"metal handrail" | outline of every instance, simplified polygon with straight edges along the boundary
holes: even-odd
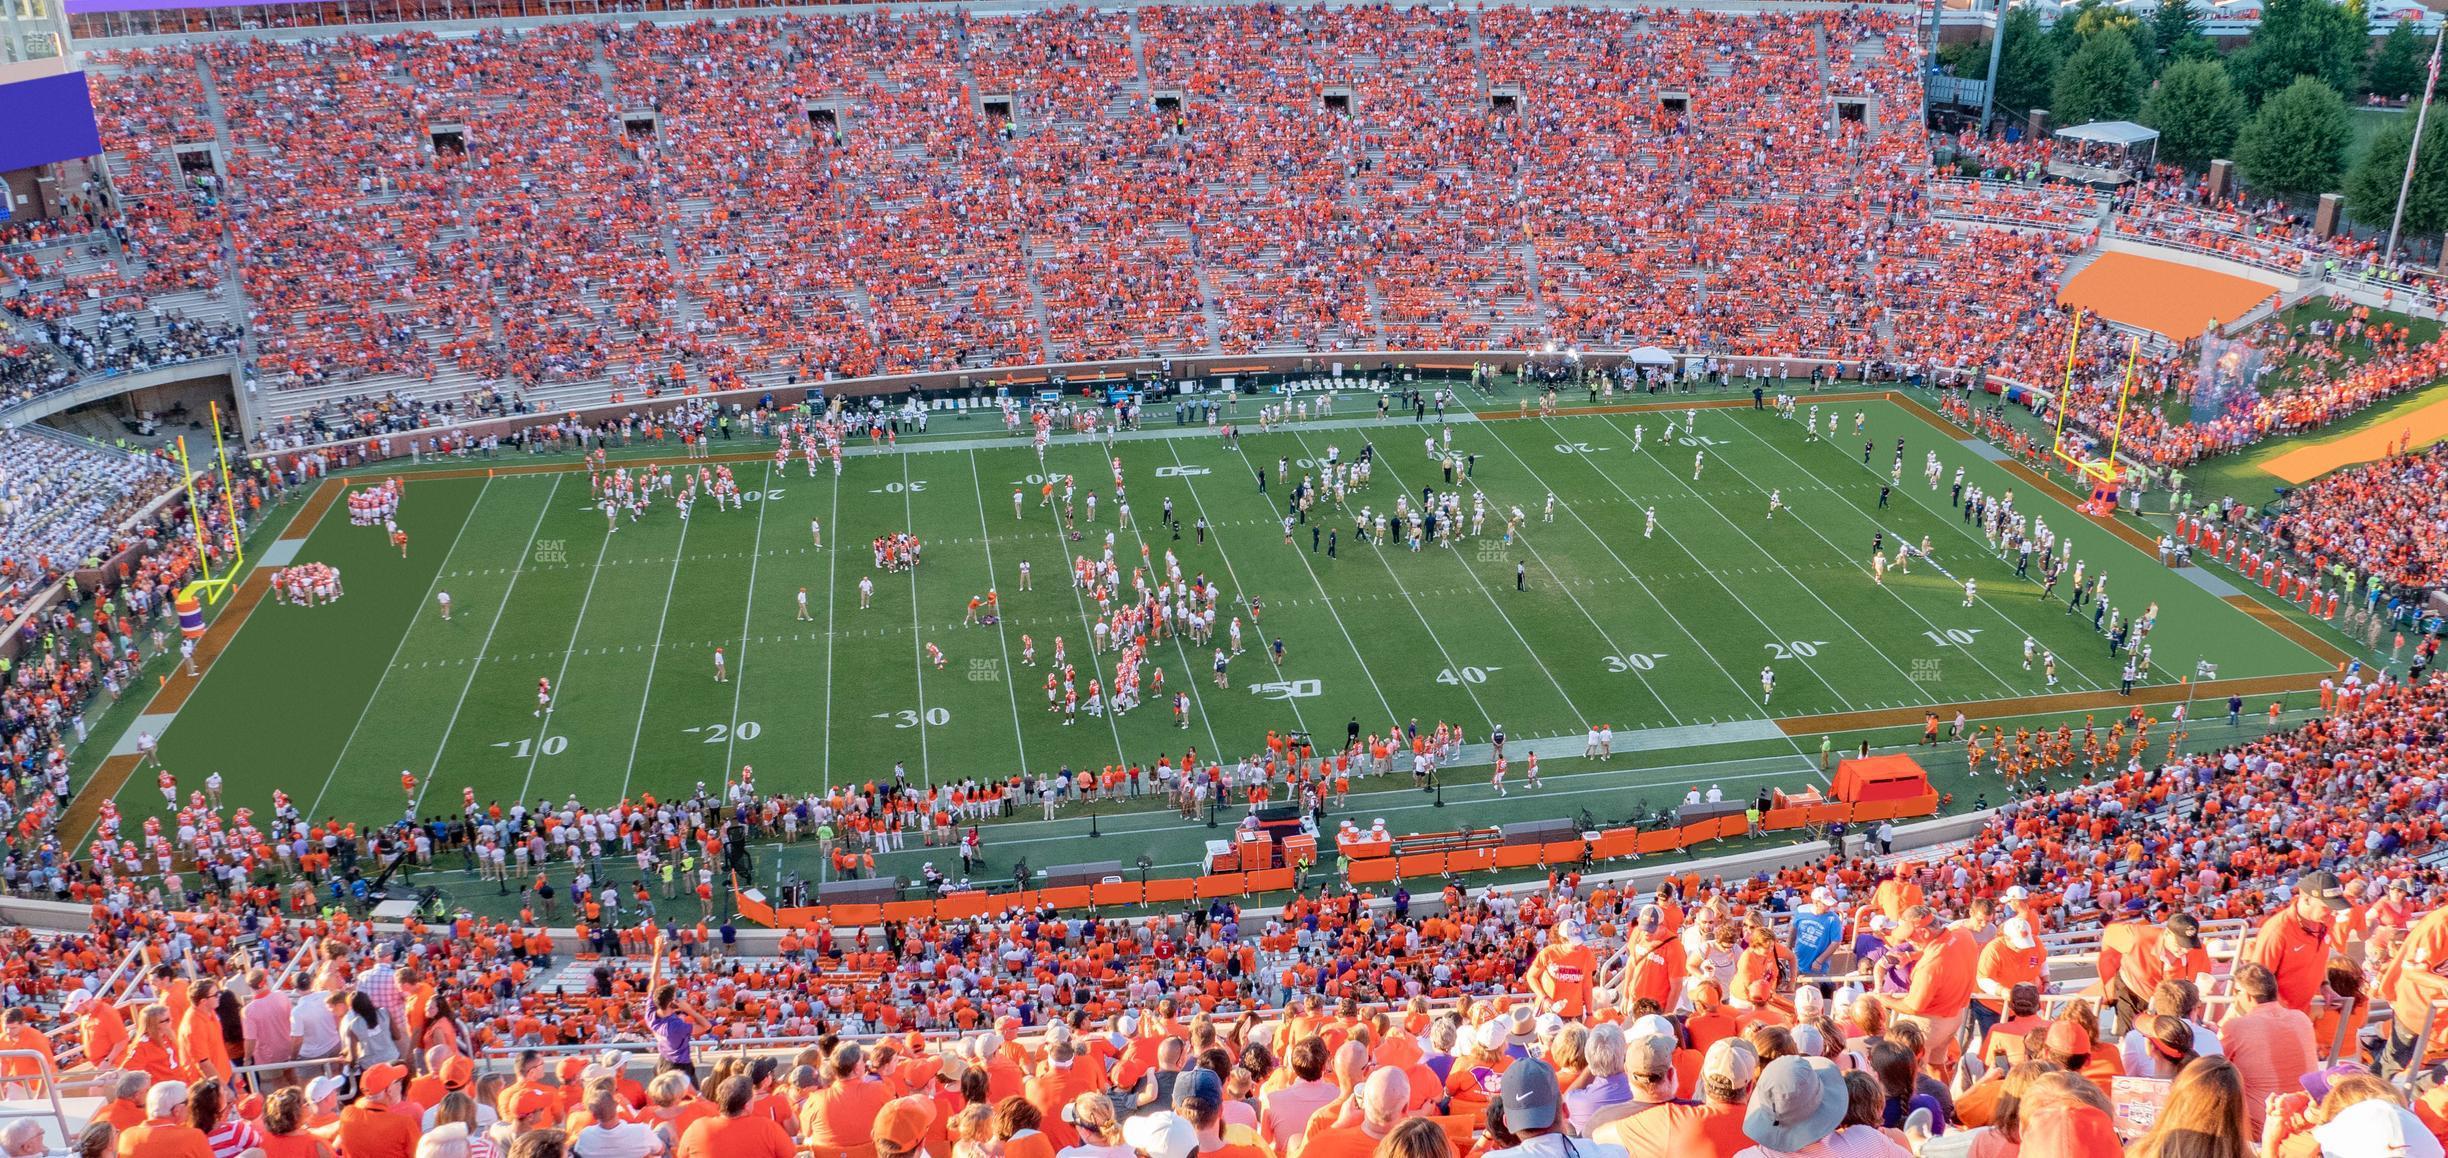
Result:
[[[728,1052],[785,1052],[813,1046],[824,1040],[868,1041],[902,1037],[900,1032],[865,1031],[858,1033],[839,1033],[753,1037],[741,1039],[703,1039],[693,1044],[693,1051],[708,1054]],[[659,1046],[653,1040],[523,1046],[495,1046],[479,1051],[474,1059],[481,1070],[515,1062],[519,1056],[532,1052],[544,1056],[594,1054],[610,1051],[626,1054],[649,1054]],[[1523,990],[1498,993],[1426,998],[1431,1008],[1461,1008],[1478,1001],[1526,1001],[1531,995]],[[1264,1005],[1229,1012],[1217,1011],[1219,1022],[1226,1016],[1237,1018],[1247,1011],[1262,1018],[1279,1017],[1288,1012],[1282,1008]],[[1407,1003],[1376,1002],[1359,1002],[1362,1013],[1407,1007]],[[969,1036],[976,1031],[921,1030],[922,1035],[938,1039]],[[1042,1036],[1049,1026],[1024,1026],[1015,1041],[1030,1041]]]
[[[0,1118],[51,1118],[58,1129],[58,1137],[65,1143],[73,1141],[69,1126],[69,1119],[59,1093],[59,1073],[50,1057],[40,1050],[11,1048],[0,1050],[0,1061],[31,1059],[35,1064],[42,1099],[47,1100],[49,1107],[47,1111],[38,1107],[14,1107],[0,1103]],[[7,1084],[14,1085],[27,1079],[13,1077]]]

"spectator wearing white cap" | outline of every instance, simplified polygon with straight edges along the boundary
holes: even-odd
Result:
[[[2019,984],[2036,984],[2043,980],[2046,958],[2029,921],[2019,916],[2006,919],[1999,931],[1999,935],[1981,947],[1977,963],[1973,1000],[1967,1011],[1975,1030],[1974,1041],[1983,1040],[2000,1021],[2013,988]]]
[[[2403,1102],[2398,1089],[2386,1081],[2368,1074],[2349,1074],[2331,1084],[2317,1103],[2287,1122],[2274,1104],[2265,1137],[2272,1140],[2269,1151],[2278,1158],[2345,1158],[2350,1155],[2383,1155],[2392,1158],[2444,1158],[2441,1142]]]
[[[1159,1111],[1130,1119],[1123,1127],[1123,1139],[1143,1158],[1188,1158],[1199,1149],[1198,1132],[1189,1122],[1170,1111]]]

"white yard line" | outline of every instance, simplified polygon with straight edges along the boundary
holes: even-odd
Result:
[[[1686,545],[1669,525],[1660,523],[1658,528],[1675,548],[1693,561],[1694,566],[1720,588],[1736,606],[1752,619],[1773,642],[1782,634],[1772,627],[1751,608],[1749,601],[1736,592]],[[1632,506],[1648,509],[1615,478],[1613,473],[1591,464],[1592,472]],[[1820,677],[1822,682],[1845,710],[1853,710],[1855,705],[1839,688]],[[1554,429],[1554,419],[1539,419],[1540,424],[1550,430]],[[1817,677],[1817,670],[1804,660],[1803,667]],[[1627,455],[1637,457],[1638,453],[1627,450]],[[1737,681],[1739,686],[1744,686],[1748,695],[1748,687]],[[1621,428],[1615,428],[1620,436]]]
[[[1004,625],[999,621],[993,627],[1002,657],[1002,680],[1006,685],[1014,726],[1014,736],[1018,751],[1020,772],[1028,772],[1024,733],[1017,696],[1017,671],[1012,665],[1008,638]],[[998,579],[991,544],[992,534],[987,525],[987,514],[983,499],[983,480],[977,464],[975,450],[966,453],[972,474],[981,526],[981,538],[989,582],[989,589],[998,593],[998,620],[1001,615]]]
[[[1184,664],[1184,685],[1210,741],[1211,750],[1219,759],[1225,749],[1213,729],[1212,717],[1206,710],[1199,680],[1201,663],[1182,642],[1176,621],[1176,630],[1172,640]],[[1153,578],[1158,583],[1169,582],[1169,578],[1154,559],[1152,547],[1139,530],[1141,520],[1134,510],[1131,532],[1143,548],[1143,558],[1149,558],[1151,570],[1158,572]],[[1297,701],[1287,701],[1302,731],[1308,731],[1308,726],[1298,710]],[[1119,457],[1117,448],[1110,441],[1105,448],[1109,459]],[[1115,517],[1119,519],[1120,503],[1117,499]],[[1157,705],[1169,709],[1169,704]]]
[[[756,599],[755,583],[761,558],[762,533],[767,509],[774,503],[771,496],[772,468],[768,462],[761,479],[758,498],[760,509],[755,536],[752,542],[751,567],[747,585],[738,654],[733,658],[734,701],[726,734],[724,772],[726,779],[731,776],[739,727],[739,713],[748,669],[744,659],[750,642],[749,631]]]
[[[924,684],[926,660],[924,649],[926,642],[923,624],[921,620],[916,566],[907,567],[913,625],[913,651],[918,723],[916,729],[921,750],[921,771],[923,783],[932,786],[931,765],[927,733],[933,726],[928,721]],[[908,456],[902,456],[901,463],[904,476],[902,485],[905,513],[903,529],[914,534],[916,522],[912,505]]]
[[[1599,532],[1579,515],[1572,500],[1560,496],[1561,504],[1567,513],[1593,537],[1623,571],[1660,609],[1674,626],[1692,645],[1695,651],[1730,680],[1747,701],[1750,696],[1749,688],[1741,678],[1732,676],[1711,648],[1702,644],[1695,633],[1674,613],[1666,602],[1628,562],[1621,557]],[[1638,499],[1616,486],[1617,494],[1633,507],[1642,507]],[[1612,485],[1613,478],[1593,463],[1583,463]],[[1699,566],[1698,574],[1712,574],[1705,566]],[[1533,469],[1532,476],[1543,478]],[[1521,461],[1520,454],[1514,453],[1516,460]],[[1496,441],[1504,444],[1500,434]]]
[[[452,711],[439,737],[435,754],[419,783],[418,795],[410,811],[418,812],[438,770],[441,759],[468,695],[483,665],[483,661],[524,569],[515,568],[492,617]],[[567,474],[554,475],[553,488],[539,510],[536,521],[522,547],[522,557],[530,550],[546,513],[550,512],[561,481]]]
[[[824,792],[831,794],[830,765],[833,744],[833,722],[834,646],[839,627],[835,614],[838,599],[837,562],[839,555],[839,541],[837,537],[836,547],[827,549],[827,600],[825,626],[825,657],[822,768],[821,782]],[[826,521],[828,525],[837,525],[842,475],[837,472],[833,479],[830,511]]]
[[[1549,682],[1564,703],[1577,729],[1586,727],[1596,717],[1583,712],[1577,705],[1535,647],[1531,645],[1468,559],[1462,557],[1460,547],[1432,548],[1449,553],[1470,577],[1497,616],[1514,635],[1531,662]],[[1377,456],[1389,477],[1400,483],[1389,456],[1381,452]],[[1295,433],[1296,442],[1306,451],[1306,440]],[[1402,488],[1407,495],[1408,486]]]
[[[2011,696],[2034,694],[2019,687],[1983,662],[1973,649],[1957,647],[1959,651],[1993,679]],[[1917,619],[1934,632],[1943,633],[1938,624],[1926,615],[1899,591],[1881,584],[1877,587],[1891,596]],[[1799,470],[1808,471],[1760,433],[1751,430],[1736,418],[1733,425]],[[1793,520],[1831,549],[1841,554],[1841,549],[1809,520],[1797,517]],[[2022,633],[2022,627],[1992,605],[1986,607],[2018,635]],[[1734,473],[1756,487],[1758,483],[1738,467],[1734,466],[1730,457],[1726,463]],[[1876,529],[1883,529],[1875,517],[1865,515],[1863,519]],[[1840,496],[1839,505],[1857,514],[1861,514]],[[1899,543],[1910,543],[1899,533],[1897,537]],[[1986,600],[1976,600],[1986,606]]]
[[[1383,543],[1371,542],[1371,556],[1378,559],[1396,590],[1400,594],[1445,662],[1448,670],[1458,670],[1460,666],[1437,634],[1418,604],[1411,596],[1391,564],[1385,557]],[[1493,728],[1499,721],[1478,696],[1471,683],[1465,680],[1458,685],[1480,713],[1485,727]],[[1295,543],[1292,548],[1319,587],[1322,600],[1332,613],[1332,597],[1327,594],[1312,565],[1308,564],[1306,557],[1301,555]],[[1251,462],[1246,452],[1236,447],[1236,451],[1254,472],[1264,470],[1264,464]],[[1272,507],[1272,498],[1260,500]],[[1341,624],[1340,613],[1336,613],[1337,623]],[[1344,632],[1348,642],[1350,635],[1346,628]],[[1266,642],[1262,639],[1259,644],[1264,648]],[[1306,452],[1305,442],[1301,442],[1302,448]],[[1379,698],[1384,699],[1381,690]]]
[[[685,544],[691,520],[677,520],[681,523],[679,540],[674,549],[673,567],[654,636],[655,644],[649,651],[649,661],[640,695],[640,703],[629,754],[624,766],[623,784],[618,799],[627,799],[645,719],[651,702],[652,682],[663,646],[662,637],[685,548]],[[574,647],[579,625],[574,623],[571,641]],[[583,624],[585,605],[583,600],[578,623]],[[542,740],[538,741],[536,756],[541,756]],[[532,779],[534,761],[532,757],[528,776]],[[556,677],[555,690],[558,695],[560,681]],[[565,672],[568,661],[566,655],[562,666]],[[591,598],[592,584],[591,579],[587,594]]]
[[[346,755],[375,704],[381,701],[381,691],[413,631],[413,619],[410,630],[403,630],[400,638],[342,747],[326,780],[303,815],[310,816],[318,814],[320,804],[346,760]],[[450,560],[464,536],[468,524],[473,522],[494,479],[489,474],[441,561],[434,578],[418,605],[416,614],[420,615],[439,589]],[[342,497],[334,502],[335,507],[344,504],[348,488],[344,487]]]
[[[1077,584],[1070,542],[1063,534],[1060,509],[1045,508],[1048,528],[1058,543],[1057,561],[1060,567],[1059,577],[1074,580],[1071,587],[1083,632],[1082,646],[1090,657],[1092,671],[1100,685],[1111,690],[1103,669],[1101,654],[1096,649],[1091,616],[1082,591]],[[1107,710],[1104,714],[1112,733],[1118,761],[1125,765],[1130,764],[1114,714]],[[1053,478],[1055,474],[1053,467],[1045,466],[1040,469]]]
[[[1539,562],[1542,570],[1546,571],[1558,590],[1562,591],[1590,624],[1607,647],[1610,654],[1620,656],[1629,654],[1626,648],[1622,646],[1578,598],[1532,543],[1529,529],[1526,525],[1517,540],[1532,560]],[[1627,664],[1626,668],[1637,679],[1652,698],[1657,700],[1672,724],[1679,726],[1686,722],[1674,708],[1670,699],[1656,688],[1644,672]],[[1483,427],[1495,436],[1490,440],[1521,465],[1525,472],[1549,494],[1555,494],[1554,490],[1538,472],[1499,434],[1491,428]],[[1588,532],[1627,574],[1631,574],[1630,569],[1595,532]],[[1586,531],[1590,530],[1576,513],[1569,511],[1569,503],[1562,503],[1568,508],[1567,513]],[[1501,518],[1507,507],[1491,497],[1490,501]],[[1666,615],[1670,621],[1674,621],[1677,629],[1682,630],[1681,622],[1673,620],[1672,612],[1668,611]],[[1532,504],[1543,509],[1543,502]],[[1739,692],[1742,685],[1737,681],[1735,685]],[[1665,605],[1661,602],[1659,606],[1662,612]],[[1526,520],[1529,507],[1524,509]],[[1634,575],[1635,582],[1639,583],[1638,575]],[[1647,590],[1645,583],[1641,583],[1642,589]],[[1684,631],[1688,639],[1691,633]],[[1585,727],[1595,726],[1585,723]],[[1726,673],[1730,681],[1730,673]],[[1693,643],[1697,646],[1696,638]]]
[[[1318,581],[1313,568],[1307,571],[1319,588],[1320,602],[1328,611],[1338,630],[1343,636],[1372,692],[1379,700],[1389,725],[1400,720],[1369,668],[1361,649],[1333,605],[1333,600]],[[1237,594],[1247,592],[1230,561],[1229,553],[1224,549],[1220,526],[1215,520],[1207,520],[1210,533],[1214,536],[1219,558]],[[1196,508],[1199,518],[1206,519],[1206,509],[1190,476],[1184,475],[1182,479],[1191,504]],[[1187,466],[1174,444],[1167,442],[1167,448],[1177,466]],[[1287,701],[1305,731],[1308,727],[1301,718],[1296,701]],[[1261,654],[1271,657],[1271,653],[1262,648]],[[1303,556],[1304,568],[1309,566]]]
[[[1957,533],[1963,536],[1967,542],[1974,544],[1979,554],[1985,559],[1994,559],[1987,549],[1986,542],[1974,535],[1958,517],[1939,516],[1938,521],[1946,524]],[[2086,687],[2082,690],[2105,690],[2105,685],[2092,677],[2080,664],[2068,663],[2068,667],[2076,678]],[[2031,634],[2025,627],[1999,609],[1985,597],[1976,600],[1985,605],[2007,623],[2014,633],[2019,636],[2027,636]],[[1807,473],[1809,469],[1804,467],[1781,449],[1768,441],[1764,435],[1753,434],[1773,451]],[[1849,455],[1841,456],[1849,463],[1859,466],[1874,477],[1878,477],[1874,466],[1854,462]],[[2038,583],[2033,583],[2027,578],[2021,578],[2017,581],[2039,587]]]
[[[1778,572],[1782,574],[1812,602],[1820,606],[1826,615],[1893,670],[1898,678],[1904,681],[1908,688],[1917,688],[1910,675],[1881,649],[1870,641],[1844,616],[1827,603],[1809,583],[1805,582],[1720,507],[1709,500],[1683,479],[1677,464],[1670,464],[1652,456],[1649,461],[1652,466],[1669,476],[1696,501],[1731,529],[1756,551]],[[1836,686],[1821,675],[1817,666],[1796,652],[1795,658],[1805,670],[1817,677],[1834,692]],[[1599,419],[1621,436],[1626,433],[1609,416],[1599,415]],[[1751,614],[1775,640],[1776,633],[1764,620],[1760,620],[1756,613]],[[1661,524],[1661,528],[1680,545],[1680,540]],[[1746,612],[1750,612],[1749,602],[1743,601]],[[1840,700],[1845,698],[1839,693]]]
[[[1742,678],[1733,676],[1711,648],[1701,643],[1697,634],[1676,615],[1661,595],[1622,557],[1596,528],[1590,526],[1579,514],[1572,499],[1564,497],[1571,491],[1559,491],[1559,504],[1601,547],[1617,565],[1660,609],[1668,620],[1691,644],[1695,650],[1732,683],[1747,702],[1751,697],[1750,687]],[[1609,474],[1595,463],[1583,458],[1583,465],[1609,483],[1627,504],[1637,508],[1646,509],[1637,497],[1629,495]],[[1495,440],[1530,473],[1544,483],[1544,476],[1531,467],[1498,433]],[[1694,557],[1700,573],[1713,574]],[[1491,423],[1488,428],[1494,433],[1499,429]],[[1669,538],[1680,546],[1669,531]]]

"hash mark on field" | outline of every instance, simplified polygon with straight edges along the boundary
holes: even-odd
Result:
[[[418,785],[416,798],[410,809],[411,814],[419,814],[423,797],[430,791],[442,758],[473,684],[481,670],[480,666],[471,669],[438,740],[434,755]],[[479,655],[490,644],[515,591],[520,575],[513,573],[500,599],[479,648]],[[527,537],[520,542],[523,555],[527,544],[534,542],[546,513],[552,509],[552,501],[565,475],[556,475],[552,487],[539,511]]]
[[[403,631],[392,657],[361,712],[314,801],[303,815],[315,815],[319,810],[319,806],[345,761],[348,750],[380,695],[382,687],[387,680],[389,665],[397,663],[410,633]],[[475,513],[494,481],[489,475],[441,560],[445,566],[463,538],[468,523],[473,521]],[[418,604],[419,609],[433,599],[441,581],[438,568],[435,580],[431,583]]]
[[[1014,736],[1018,751],[1020,769],[1024,774],[1028,771],[1024,736],[1017,696],[1017,675],[1011,669],[1008,638],[1005,627],[999,620],[994,630],[1002,655],[1005,678],[1001,681],[1006,685],[1015,727]],[[966,454],[977,493],[977,506],[983,531],[987,526],[983,484],[974,450]],[[989,591],[999,590],[990,535],[984,541]]]

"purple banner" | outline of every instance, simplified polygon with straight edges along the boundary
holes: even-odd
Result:
[[[74,71],[0,86],[0,110],[6,110],[7,132],[0,132],[0,172],[16,171],[65,160],[96,156],[101,151],[92,101],[84,71]]]

